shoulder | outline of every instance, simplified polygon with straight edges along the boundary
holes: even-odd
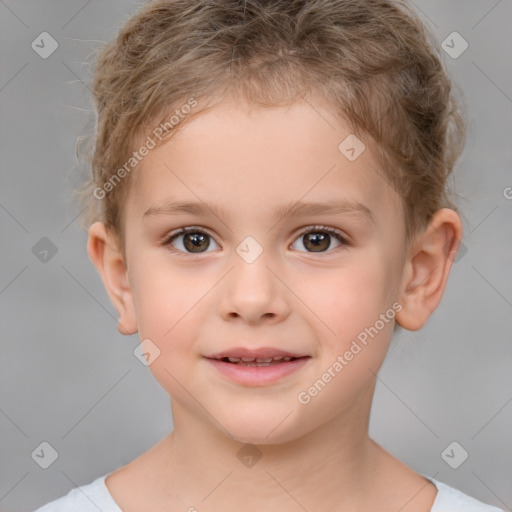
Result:
[[[431,512],[504,512],[503,510],[479,501],[472,497],[448,485],[433,479],[429,478],[437,488],[438,492],[431,510]]]
[[[100,477],[88,484],[77,487],[71,490],[64,496],[46,504],[39,508],[33,512],[68,512],[71,510],[74,512],[98,512],[99,509],[103,512],[123,512],[113,499],[105,484],[105,478],[109,475],[107,474]]]

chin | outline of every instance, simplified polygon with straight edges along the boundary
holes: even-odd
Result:
[[[233,434],[232,439],[236,441],[244,444],[261,445],[277,445],[285,443],[292,440],[287,436],[277,436],[267,437],[267,433],[247,432],[245,431],[238,434]]]
[[[282,414],[277,421],[269,421],[268,418],[263,418],[261,413],[255,417],[246,416],[243,422],[227,421],[223,424],[231,435],[232,439],[243,444],[266,445],[274,445],[283,444],[294,441],[307,433],[303,425],[299,426],[292,420],[293,414],[287,416]]]

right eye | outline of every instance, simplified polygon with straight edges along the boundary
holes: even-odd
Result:
[[[201,254],[207,252],[206,249],[210,248],[210,242],[214,239],[207,233],[200,228],[190,227],[184,227],[166,236],[162,242],[162,245],[167,246],[171,251],[180,255],[193,254]],[[173,244],[177,241],[176,245]]]

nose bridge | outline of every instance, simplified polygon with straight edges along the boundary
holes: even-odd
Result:
[[[236,247],[236,251],[233,255],[233,269],[229,274],[227,284],[223,289],[223,296],[220,301],[221,315],[231,318],[234,316],[241,317],[248,321],[254,322],[265,316],[271,316],[275,318],[282,318],[287,312],[286,298],[283,292],[283,285],[277,277],[275,267],[278,263],[272,259],[272,251],[265,249],[253,236],[248,236]]]
[[[265,247],[261,244],[252,236],[247,236],[236,248],[236,252],[233,263],[235,267],[234,269],[233,282],[237,288],[242,288],[237,293],[259,296],[270,295],[275,287],[275,275],[269,270],[272,266],[271,250]],[[244,290],[245,285],[248,289]]]

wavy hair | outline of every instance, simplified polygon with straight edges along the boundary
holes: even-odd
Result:
[[[324,99],[335,115],[349,124],[356,135],[371,145],[384,175],[403,199],[406,240],[425,227],[436,210],[443,207],[457,209],[448,196],[447,180],[464,146],[466,134],[466,121],[462,105],[452,92],[452,83],[443,64],[443,56],[435,39],[406,1],[378,0],[154,0],[146,3],[121,26],[116,38],[98,50],[91,88],[94,102],[95,126],[92,134],[79,140],[76,153],[88,166],[89,178],[76,193],[80,196],[83,226],[87,227],[99,219],[116,235],[124,254],[123,206],[133,173],[124,172],[122,180],[110,187],[107,183],[129,160],[135,148],[159,125],[193,98],[200,102],[157,142],[161,143],[211,106],[213,99],[229,94],[256,105],[270,108],[290,103],[312,92]],[[98,198],[94,191],[109,191]]]

